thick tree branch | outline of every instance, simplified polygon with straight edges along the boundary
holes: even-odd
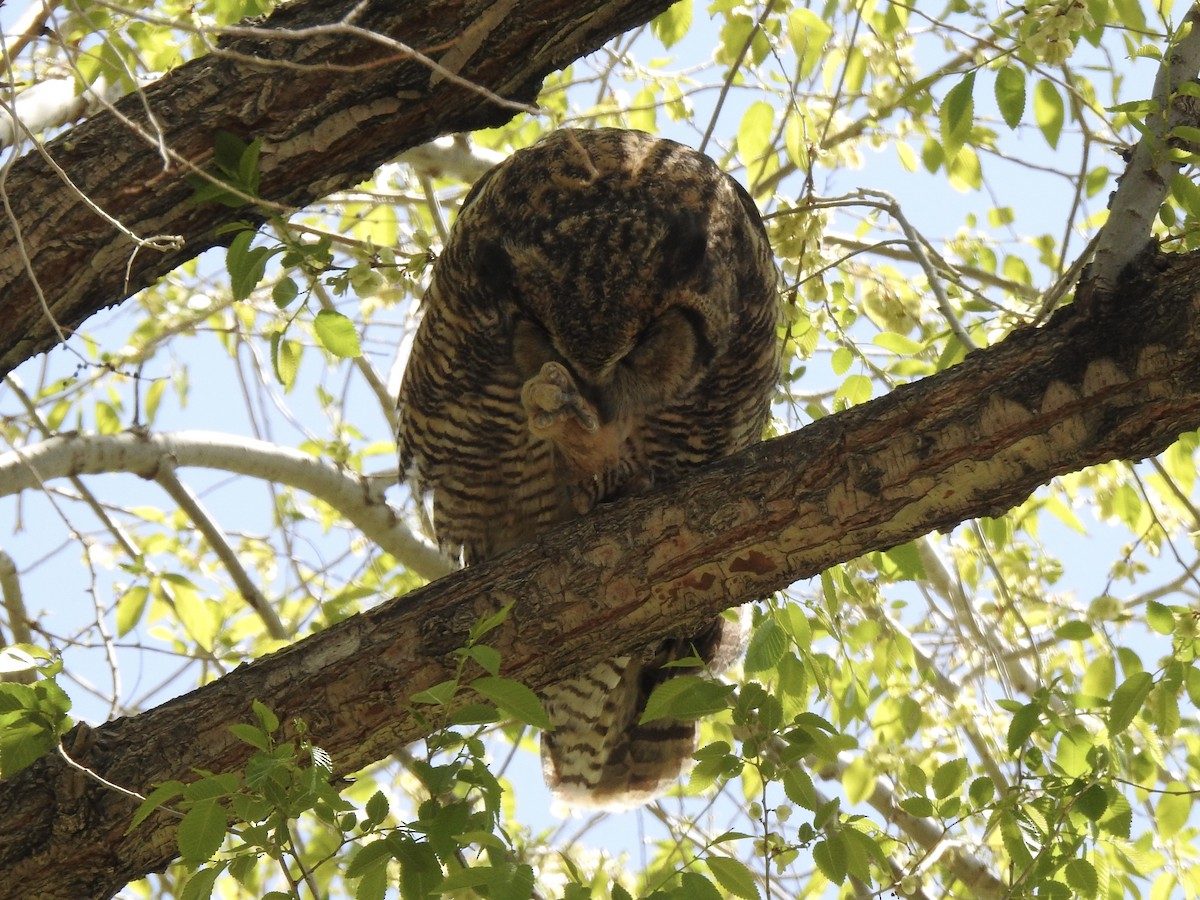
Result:
[[[421,737],[427,731],[409,711],[409,697],[452,676],[472,622],[514,600],[510,621],[492,634],[506,674],[537,688],[659,636],[694,629],[720,609],[760,597],[832,565],[980,515],[1002,513],[1055,475],[1114,459],[1136,459],[1162,451],[1182,432],[1200,427],[1200,254],[1183,257],[1148,256],[1126,275],[1116,296],[1060,310],[1043,329],[1024,329],[944,372],[707,468],[660,492],[611,506],[490,563],[452,575],[410,596],[389,602],[142,715],[100,725],[86,740],[75,734],[75,758],[117,784],[144,793],[161,780],[192,778],[196,768],[220,771],[241,767],[251,750],[228,733],[228,723],[252,719],[251,699],[269,703],[286,723],[303,717],[314,741],[331,753],[337,773],[351,773]],[[159,816],[124,836],[134,805],[125,797],[81,779],[56,757],[49,757],[0,786],[0,807],[11,827],[0,833],[0,884],[21,884],[31,897],[106,896],[130,878],[164,867],[174,855],[174,820]],[[1124,313],[1135,296],[1140,318]]]
[[[224,128],[246,139],[263,138],[261,197],[285,208],[297,208],[367,178],[380,164],[439,135],[503,124],[516,111],[462,85],[464,80],[512,101],[532,103],[545,76],[670,6],[672,0],[455,0],[401,4],[385,0],[298,0],[280,7],[259,29],[240,29],[213,54],[192,61],[46,146],[47,156],[31,153],[8,168],[0,181],[12,213],[0,216],[0,307],[6,326],[0,334],[0,375],[60,341],[51,316],[66,334],[96,311],[115,304],[221,240],[216,229],[232,220],[257,218],[246,209],[190,205],[185,175],[210,163],[215,130]],[[178,237],[167,250],[138,249],[132,240],[81,201],[79,191],[134,235]],[[397,48],[400,41],[439,63],[443,73]],[[45,156],[50,157],[79,190],[66,185]],[[286,36],[305,29],[303,39]]]

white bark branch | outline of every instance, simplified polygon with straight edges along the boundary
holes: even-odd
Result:
[[[131,432],[112,435],[72,434],[51,438],[41,443],[0,455],[0,497],[35,488],[54,478],[125,471],[152,480],[166,459],[176,466],[211,468],[285,484],[302,490],[332,506],[368,538],[421,576],[433,580],[455,568],[434,548],[414,535],[397,517],[373,479],[330,464],[302,452],[253,439],[199,431],[188,431],[165,434],[142,434]]]
[[[1119,275],[1134,259],[1150,238],[1153,221],[1170,188],[1170,183],[1180,166],[1171,152],[1173,130],[1181,125],[1200,126],[1200,98],[1177,94],[1183,83],[1194,80],[1200,70],[1200,4],[1194,4],[1187,14],[1181,30],[1187,32],[1179,41],[1168,46],[1157,74],[1152,97],[1159,110],[1146,116],[1144,134],[1134,148],[1129,163],[1111,199],[1109,219],[1102,230],[1094,259],[1085,279],[1095,290],[1108,294],[1117,283]]]

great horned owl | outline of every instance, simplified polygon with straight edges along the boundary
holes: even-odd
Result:
[[[431,500],[438,542],[470,564],[495,556],[609,500],[645,490],[758,441],[768,416],[770,395],[777,378],[777,291],[773,258],[758,212],[746,192],[707,157],[683,145],[632,130],[558,130],[490,170],[471,190],[434,270],[400,394],[400,467]],[[739,627],[719,618],[700,634],[684,634],[628,657],[613,658],[543,692],[553,730],[542,735],[543,767],[548,783],[562,798],[602,806],[627,806],[650,799],[677,778],[696,745],[695,723],[669,720],[638,725],[651,689],[681,669],[661,665],[697,653],[715,665],[728,664],[740,641]]]

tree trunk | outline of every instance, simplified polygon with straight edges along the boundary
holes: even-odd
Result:
[[[536,688],[670,632],[691,632],[722,608],[749,601],[863,553],[888,548],[976,516],[1002,513],[1055,475],[1115,459],[1137,459],[1166,449],[1181,432],[1200,427],[1200,253],[1167,258],[1148,252],[1122,280],[1117,294],[1062,309],[1044,328],[1019,330],[994,348],[973,353],[958,366],[711,466],[654,494],[614,504],[498,559],[459,573],[351,619],[142,715],[75,732],[64,742],[76,759],[113,782],[143,793],[169,779],[191,780],[195,768],[222,772],[243,766],[251,750],[228,732],[229,723],[252,720],[251,699],[264,701],[286,722],[303,717],[312,740],[331,754],[337,774],[349,774],[421,737],[427,731],[409,711],[410,696],[451,677],[472,623],[515,600],[509,620],[488,637],[503,659],[503,674]],[[163,868],[174,855],[175,818],[159,812],[126,836],[135,802],[86,778],[52,755],[0,786],[0,805],[7,827],[0,832],[0,885],[22,885],[22,897],[108,896],[131,878]],[[455,702],[472,700],[468,689]]]
[[[119,302],[222,240],[218,228],[236,219],[263,222],[266,214],[251,207],[233,209],[214,203],[192,206],[185,176],[210,164],[215,131],[225,129],[248,141],[263,138],[261,198],[289,210],[358,183],[400,153],[440,135],[504,124],[517,110],[454,81],[453,75],[521,104],[533,103],[545,76],[668,8],[674,0],[369,0],[296,0],[277,9],[255,34],[238,32],[215,53],[192,61],[46,145],[46,153],[71,181],[69,186],[40,153],[30,152],[10,168],[3,182],[16,221],[0,217],[0,378],[30,356],[51,348],[93,313]],[[134,241],[80,199],[80,193],[129,231],[164,248],[137,247]],[[441,72],[401,50],[396,41],[436,60]],[[392,40],[391,45],[369,39],[369,32]],[[307,30],[289,39],[271,31],[296,32]]]

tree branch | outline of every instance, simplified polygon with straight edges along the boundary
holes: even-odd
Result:
[[[228,723],[251,719],[252,698],[272,705],[282,721],[304,718],[312,739],[331,754],[337,774],[353,773],[430,731],[410,710],[410,697],[453,676],[469,627],[481,617],[515,600],[510,619],[492,634],[506,674],[536,689],[664,635],[697,629],[718,610],[753,599],[872,550],[888,548],[976,516],[1002,513],[1055,475],[1114,459],[1136,459],[1162,451],[1182,432],[1200,427],[1200,254],[1177,257],[1145,256],[1110,299],[1059,310],[1044,329],[1025,328],[948,370],[696,472],[665,490],[612,505],[504,556],[355,617],[140,716],[102,724],[72,757],[109,780],[142,794],[168,778],[191,779],[196,768],[222,772],[242,766],[252,749],[228,733]],[[44,897],[103,896],[138,875],[159,869],[174,857],[174,822],[158,816],[123,837],[134,805],[126,798],[74,779],[57,757],[47,757],[0,786],[0,809],[15,826],[0,833],[0,883],[20,884]],[[1138,297],[1139,318],[1125,314],[1130,297]],[[461,692],[454,704],[471,702],[470,690]]]
[[[264,220],[250,208],[232,209],[216,204],[192,206],[184,176],[209,163],[217,128],[263,140],[261,198],[270,203],[294,209],[363,180],[381,164],[440,135],[504,124],[515,111],[462,84],[466,82],[523,105],[535,100],[543,77],[669,7],[673,0],[513,0],[499,4],[472,0],[396,3],[385,0],[299,0],[279,7],[259,29],[240,29],[214,53],[189,62],[46,145],[46,157],[33,152],[6,168],[0,188],[9,202],[0,229],[0,307],[6,326],[0,334],[0,375],[60,342],[54,322],[66,335],[94,312],[116,303],[222,240],[220,226],[236,219]],[[179,247],[139,251],[128,234],[178,236]],[[86,206],[53,169],[55,165],[128,233],[123,233]],[[454,77],[443,76],[398,47],[398,40],[436,62]],[[46,313],[37,295],[35,279],[45,296]],[[288,38],[288,33],[307,29],[306,38]]]
[[[329,504],[374,543],[400,560],[406,567],[428,579],[437,579],[455,568],[440,552],[414,535],[397,517],[384,498],[377,479],[364,477],[307,454],[255,439],[198,431],[187,431],[164,434],[129,432],[113,435],[68,434],[0,455],[0,497],[35,488],[54,478],[120,472],[130,473],[153,480],[165,461],[173,466],[213,468],[296,487]]]
[[[1116,284],[1118,275],[1135,257],[1150,235],[1153,222],[1180,164],[1170,151],[1178,141],[1173,136],[1174,129],[1181,125],[1200,126],[1200,98],[1177,93],[1184,83],[1195,79],[1200,69],[1200,6],[1198,2],[1187,11],[1178,42],[1168,46],[1157,74],[1151,98],[1158,108],[1146,117],[1144,134],[1132,151],[1128,165],[1110,202],[1110,216],[1100,235],[1093,262],[1085,276],[1085,284],[1102,293]]]

